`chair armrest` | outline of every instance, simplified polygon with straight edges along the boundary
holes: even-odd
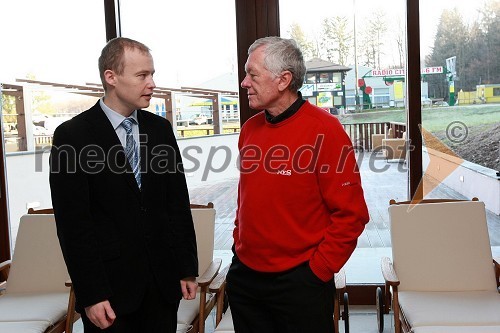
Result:
[[[0,295],[4,293],[6,288],[6,281],[8,278],[10,270],[11,262],[11,260],[7,260],[1,263],[0,264],[0,279],[2,279],[5,281],[1,282],[0,283]]]
[[[7,260],[1,263],[0,264],[0,275],[3,275],[4,278],[7,279],[10,269],[11,264],[11,260]]]
[[[226,311],[225,292],[226,282],[226,278],[230,265],[228,265],[222,269],[219,273],[213,280],[209,286],[209,291],[216,294],[216,326],[218,326],[222,318],[223,313]]]
[[[222,269],[218,274],[213,280],[209,286],[209,291],[215,293],[221,292],[220,291],[222,287],[223,289],[226,280],[226,276],[228,272],[230,265],[228,265],[223,269]]]
[[[393,266],[391,259],[387,257],[383,257],[381,260],[381,266],[382,274],[384,278],[385,282],[385,294],[384,301],[386,312],[387,314],[392,308],[394,315],[394,328],[395,332],[404,332],[401,328],[400,311],[399,299],[398,292],[398,286],[400,283]],[[392,296],[390,290],[392,286]],[[391,300],[391,295],[392,297],[392,303]]]
[[[334,278],[335,286],[337,291],[341,291],[345,289],[346,287],[346,278],[344,268],[341,268],[339,272],[334,274]]]
[[[201,276],[197,278],[197,282],[200,287],[208,287],[212,281],[216,276],[217,275],[219,270],[222,263],[222,259],[218,258],[215,258],[211,263],[209,266]]]
[[[396,287],[400,284],[400,282],[393,267],[393,264],[390,258],[384,256],[381,260],[381,266],[382,274],[384,278],[385,282],[391,286]]]

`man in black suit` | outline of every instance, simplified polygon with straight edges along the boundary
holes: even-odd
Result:
[[[178,306],[181,298],[192,299],[196,296],[198,266],[195,235],[187,187],[182,165],[181,155],[171,125],[167,120],[142,109],[149,106],[155,84],[153,79],[154,65],[150,51],[144,44],[122,37],[109,41],[102,51],[99,61],[99,70],[105,94],[93,107],[59,126],[55,131],[50,160],[50,184],[59,240],[76,295],[76,308],[82,315],[85,332],[175,332]]]

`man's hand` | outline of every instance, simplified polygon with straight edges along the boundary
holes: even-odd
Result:
[[[190,278],[185,278],[180,281],[183,298],[187,300],[193,299],[195,298],[198,285],[195,277],[188,277]]]
[[[105,329],[111,326],[115,320],[116,316],[108,300],[101,302],[85,308],[86,315],[92,323],[101,329]]]

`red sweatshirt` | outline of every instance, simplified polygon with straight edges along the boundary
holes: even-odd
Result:
[[[337,118],[306,101],[296,113],[289,118],[275,124],[266,121],[264,112],[255,115],[244,124],[239,137],[240,161],[240,177],[237,214],[233,233],[237,255],[244,264],[258,272],[280,272],[294,267],[306,261],[317,276],[326,282],[344,265],[356,247],[357,240],[369,218],[354,153],[350,140]]]

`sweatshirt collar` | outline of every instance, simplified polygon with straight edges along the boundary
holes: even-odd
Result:
[[[264,111],[267,122],[271,123],[272,124],[276,124],[285,120],[289,118],[294,115],[305,102],[300,91],[298,91],[298,97],[296,101],[286,110],[280,114],[276,116],[272,116],[267,110]]]

